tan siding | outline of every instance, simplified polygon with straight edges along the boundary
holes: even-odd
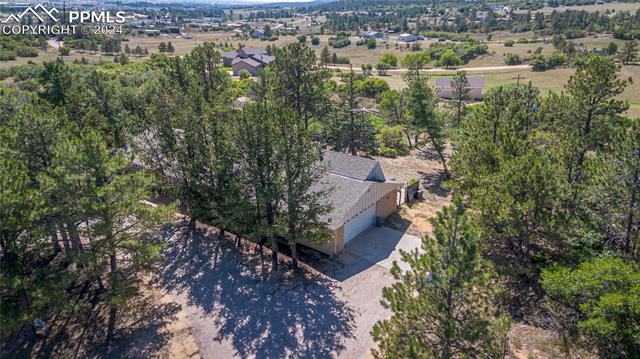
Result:
[[[396,208],[397,196],[397,191],[392,191],[386,196],[377,201],[376,208],[376,217],[386,218],[390,215],[395,212]]]
[[[333,239],[326,243],[322,244],[317,244],[302,240],[298,240],[298,243],[302,244],[308,247],[312,248],[330,256],[334,256],[342,252],[344,248],[343,237],[344,239],[344,229],[342,225],[341,227],[334,231],[332,231]]]

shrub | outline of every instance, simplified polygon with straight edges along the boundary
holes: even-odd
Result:
[[[389,70],[391,66],[387,63],[383,62],[379,62],[376,66],[379,76],[385,76],[387,75],[387,71]]]
[[[479,56],[487,53],[488,45],[475,42],[465,42],[463,43],[458,43],[454,44],[450,43],[434,43],[429,46],[428,53],[431,58],[436,61],[448,50],[452,50],[455,55],[464,63],[467,63],[471,60]]]
[[[396,125],[398,126],[386,127],[380,131],[379,138],[381,146],[395,149],[399,149],[404,147],[403,129],[401,125]]]
[[[386,53],[380,58],[379,62],[381,63],[385,63],[392,67],[396,67],[398,63],[398,59],[396,55],[392,53]]]
[[[367,77],[362,80],[357,80],[354,85],[357,91],[361,93],[365,97],[374,98],[378,96],[389,89],[388,83],[384,80],[379,78],[371,77]]]
[[[375,49],[377,45],[375,39],[368,39],[366,44],[368,49]]]
[[[307,38],[306,35],[299,35],[297,38],[300,43],[306,43]]]
[[[346,37],[333,37],[329,39],[329,45],[333,47],[334,48],[342,48],[350,45],[352,43],[351,42],[350,38]]]
[[[517,65],[522,63],[522,61],[518,54],[511,53],[507,53],[503,56],[505,56],[505,63],[508,65]]]
[[[513,47],[515,43],[513,40],[505,40],[504,42],[504,46],[507,47]]]
[[[394,149],[395,148],[390,148],[382,146],[381,146],[378,151],[379,155],[385,157],[394,158],[398,156],[399,155],[398,150]]]
[[[350,64],[350,59],[347,57],[343,56],[339,56],[335,58],[335,64]]]
[[[314,36],[315,37],[312,37],[311,41],[312,45],[318,45],[320,44],[320,40],[319,38]]]
[[[4,50],[6,51],[0,51],[0,61],[9,61],[14,60],[16,59],[16,55],[14,51],[10,51]]]
[[[26,46],[17,46],[15,50],[16,56],[21,57],[37,57],[38,55],[38,51],[39,50],[34,47]]]
[[[238,74],[240,79],[248,79],[251,75],[251,74],[248,70],[244,69],[241,69]]]

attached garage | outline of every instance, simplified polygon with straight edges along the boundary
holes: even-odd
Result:
[[[377,218],[385,218],[395,211],[400,184],[392,181],[387,181],[378,162],[374,160],[330,151],[325,151],[321,160],[328,169],[315,185],[314,191],[329,188],[326,200],[332,209],[325,219],[329,230],[333,233],[334,239],[327,243],[321,244],[311,243],[303,240],[299,242],[326,254],[333,256],[342,252],[347,244],[376,223]]]
[[[348,220],[344,224],[344,244],[346,244],[375,223],[376,207],[375,203],[359,213],[354,217]]]

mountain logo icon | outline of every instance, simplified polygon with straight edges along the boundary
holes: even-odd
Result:
[[[47,22],[45,21],[50,20],[54,22],[58,22],[58,19],[53,15],[58,13],[58,10],[54,7],[48,9],[41,4],[37,4],[37,5],[33,7],[29,7],[22,12],[18,14],[10,14],[6,19],[1,21],[3,23],[15,22],[20,23],[23,18],[28,15],[34,16],[36,18],[42,23]]]

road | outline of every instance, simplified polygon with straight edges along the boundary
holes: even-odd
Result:
[[[424,69],[420,72],[433,73],[447,73],[459,71],[476,72],[490,72],[495,71],[531,69],[531,66],[527,64],[520,64],[522,65],[507,66],[509,65],[494,66],[472,67],[461,67],[445,69],[443,68],[434,68]],[[403,73],[409,70],[405,68],[397,68],[395,69],[390,69],[386,72],[391,73]],[[351,67],[345,66],[339,66],[329,65],[328,68],[333,69],[337,69],[349,71]],[[358,70],[357,66],[355,69]]]

